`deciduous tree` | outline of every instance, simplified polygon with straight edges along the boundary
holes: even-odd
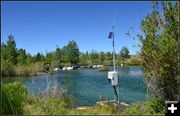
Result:
[[[21,64],[25,64],[26,62],[27,55],[26,57],[26,51],[24,49],[20,49],[18,50],[17,63]]]
[[[142,20],[141,25],[143,35],[138,35],[140,39],[141,43],[141,55],[143,59],[143,63],[144,65],[147,83],[149,88],[152,92],[154,95],[159,96],[164,100],[177,100],[178,98],[178,84],[179,80],[178,69],[178,65],[179,61],[178,56],[178,46],[180,46],[179,41],[178,34],[179,36],[179,9],[178,2],[173,2],[167,1],[169,2],[154,2],[153,9],[153,11],[146,17]]]
[[[69,63],[73,64],[77,64],[79,61],[79,56],[80,54],[79,49],[77,43],[73,40],[71,41],[69,41],[69,42],[66,49],[67,57]]]
[[[122,60],[126,59],[130,57],[128,48],[124,46],[121,50],[120,53],[120,57]]]

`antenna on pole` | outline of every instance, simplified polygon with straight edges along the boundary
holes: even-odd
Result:
[[[109,34],[108,38],[111,39],[112,39],[113,53],[113,71],[109,71],[108,74],[108,81],[110,82],[114,89],[114,93],[115,97],[113,98],[117,98],[114,100],[117,101],[119,105],[119,90],[118,86],[119,86],[118,76],[118,72],[116,70],[115,55],[115,44],[114,40],[115,36],[115,28],[114,24],[115,26],[115,21],[116,17],[115,17],[117,13],[118,12],[114,12],[113,22],[112,29],[112,30]]]
[[[112,37],[113,35],[112,39],[114,40],[112,40],[113,48],[113,63],[114,71],[116,71],[116,67],[115,58],[115,49],[114,36],[115,36],[114,31],[114,26],[112,26],[113,33]]]
[[[113,22],[112,29],[112,33],[113,33],[112,37],[113,41],[112,39],[113,49],[113,63],[114,71],[116,71],[116,67],[115,58],[115,44],[114,40],[115,34],[115,23],[117,12],[118,11],[114,11]]]

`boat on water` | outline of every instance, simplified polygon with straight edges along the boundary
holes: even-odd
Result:
[[[73,67],[67,67],[67,70],[73,70]]]
[[[67,67],[63,67],[62,70],[67,70]]]
[[[59,68],[58,67],[54,68],[54,71],[58,71],[62,69]]]

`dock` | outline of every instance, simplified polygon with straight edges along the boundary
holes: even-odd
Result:
[[[96,104],[101,105],[110,105],[111,104],[117,107],[120,112],[124,110],[125,108],[131,106],[129,104],[122,102],[118,103],[117,101],[113,100],[106,100],[102,101],[96,102]],[[94,106],[80,106],[75,109],[80,110],[85,110]]]
[[[119,102],[115,100],[104,100],[106,101],[101,101],[95,103],[97,104],[104,105],[108,105],[111,104],[115,106],[120,108],[117,108],[120,110],[118,111],[123,111],[125,108],[130,106],[130,105],[124,102]]]

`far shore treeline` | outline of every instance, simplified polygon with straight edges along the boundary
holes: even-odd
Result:
[[[90,52],[80,52],[78,45],[74,40],[69,41],[68,45],[65,46],[61,48],[57,47],[54,51],[43,54],[39,52],[33,56],[29,53],[27,53],[25,49],[21,48],[16,48],[16,44],[15,39],[13,35],[9,35],[7,40],[6,43],[2,42],[1,45],[1,58],[2,62],[1,66],[2,70],[2,76],[25,76],[36,75],[40,73],[44,72],[44,63],[51,63],[51,68],[76,65],[97,65],[99,64],[107,66],[111,66],[113,61],[112,52],[98,52],[94,50]],[[116,54],[116,64],[119,65],[124,65],[128,66],[141,65],[141,61],[140,56],[136,55],[129,55],[129,51],[127,47],[123,47],[120,52]]]

